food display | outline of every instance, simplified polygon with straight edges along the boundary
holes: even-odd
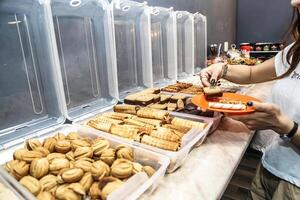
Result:
[[[170,116],[169,112],[166,111],[149,108],[140,107],[135,105],[127,105],[123,104],[114,106],[114,112],[104,113],[89,120],[86,124],[91,127],[101,131],[107,132],[114,135],[133,140],[148,145],[170,151],[178,151],[180,148],[182,138],[193,128],[200,130],[203,130],[208,125],[204,122],[198,122]]]
[[[59,133],[52,137],[47,138],[42,142],[36,139],[31,139],[27,140],[23,148],[15,150],[13,154],[13,160],[6,162],[4,165],[5,170],[13,176],[22,185],[35,196],[39,199],[43,200],[48,199],[68,199],[72,200],[83,199],[87,197],[91,199],[107,199],[108,195],[126,183],[127,180],[139,172],[145,172],[150,178],[156,171],[153,166],[144,165],[136,161],[134,152],[132,148],[122,145],[113,147],[108,140],[99,137],[95,139],[81,136],[75,132],[71,132],[66,135]]]
[[[169,85],[163,88],[162,87],[162,91],[166,92],[175,93],[179,93],[188,94],[192,95],[201,94],[203,91],[201,86],[197,86],[190,83],[186,83],[177,81],[177,83],[172,85]]]

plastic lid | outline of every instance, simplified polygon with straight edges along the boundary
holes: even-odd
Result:
[[[112,2],[114,17],[114,21],[116,48],[117,60],[118,82],[118,86],[120,93],[120,98],[124,97],[127,93],[141,89],[145,87],[152,87],[152,66],[151,43],[150,36],[151,32],[150,27],[151,27],[150,20],[150,9],[146,5],[146,3],[138,3],[133,1],[121,0],[113,0]]]
[[[186,11],[176,11],[177,23],[177,68],[178,78],[180,78],[184,77],[188,75],[193,75],[194,73],[194,15]]]
[[[152,58],[153,76],[153,80],[154,84],[166,84],[166,82],[175,81],[177,78],[177,44],[176,39],[177,41],[176,34],[176,15],[172,8],[152,7],[151,18],[151,34]]]
[[[6,143],[23,138],[39,130],[54,126],[64,122],[63,113],[64,106],[59,104],[62,102],[62,95],[59,90],[61,82],[56,79],[60,77],[58,66],[58,60],[54,37],[50,7],[47,3],[41,0],[2,0],[0,6],[0,42],[1,46],[0,55],[0,67],[1,71],[0,76],[0,146]]]
[[[73,120],[92,112],[96,112],[104,108],[112,105],[116,103],[118,98],[118,92],[116,74],[116,66],[115,45],[113,37],[113,29],[112,14],[107,0],[52,0],[51,5],[53,17],[55,33],[59,56],[65,96],[65,100],[67,107],[67,119]]]
[[[194,60],[195,58],[194,64],[195,68],[195,72],[200,72],[202,68],[206,67],[207,65],[207,25],[206,16],[203,15],[199,13],[195,13],[194,16],[194,41],[195,39],[194,45],[195,53]]]

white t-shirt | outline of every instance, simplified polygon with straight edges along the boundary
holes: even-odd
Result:
[[[283,140],[278,136],[266,149],[263,156],[262,161],[263,166],[269,171],[276,176],[300,187],[300,149],[296,147],[291,143]],[[284,78],[277,81],[274,86],[272,92],[272,101],[280,107],[281,111],[293,120],[298,123],[300,123],[300,65],[298,65],[296,69],[288,76]],[[290,44],[283,52],[278,53],[275,58],[275,65],[277,77],[288,70],[289,66],[286,60],[286,56],[287,52],[291,46]]]

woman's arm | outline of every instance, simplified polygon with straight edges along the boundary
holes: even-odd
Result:
[[[260,64],[254,66],[240,65],[228,65],[227,73],[226,74],[223,78],[232,82],[240,84],[244,84],[259,83],[269,81],[275,78],[276,77],[275,66],[275,58],[272,58]]]
[[[269,81],[276,77],[275,66],[275,57],[255,66],[239,65],[227,65],[228,67],[226,68],[226,63],[218,63],[206,68],[201,71],[200,76],[202,83],[206,86],[210,86],[210,82],[216,82],[218,79],[223,78],[232,82],[240,84],[247,84],[264,82]]]

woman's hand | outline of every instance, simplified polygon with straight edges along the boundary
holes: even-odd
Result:
[[[243,122],[249,129],[254,130],[260,130],[271,129],[280,134],[286,134],[292,130],[293,126],[293,121],[291,120],[281,112],[279,108],[275,105],[270,103],[248,102],[248,106],[252,104],[255,110],[255,112],[251,114],[245,115],[239,115],[229,116],[232,118],[239,121]]]
[[[200,78],[204,86],[210,86],[212,84],[217,83],[217,82],[223,75],[223,69],[226,64],[227,63],[216,63],[202,70],[200,74]]]

